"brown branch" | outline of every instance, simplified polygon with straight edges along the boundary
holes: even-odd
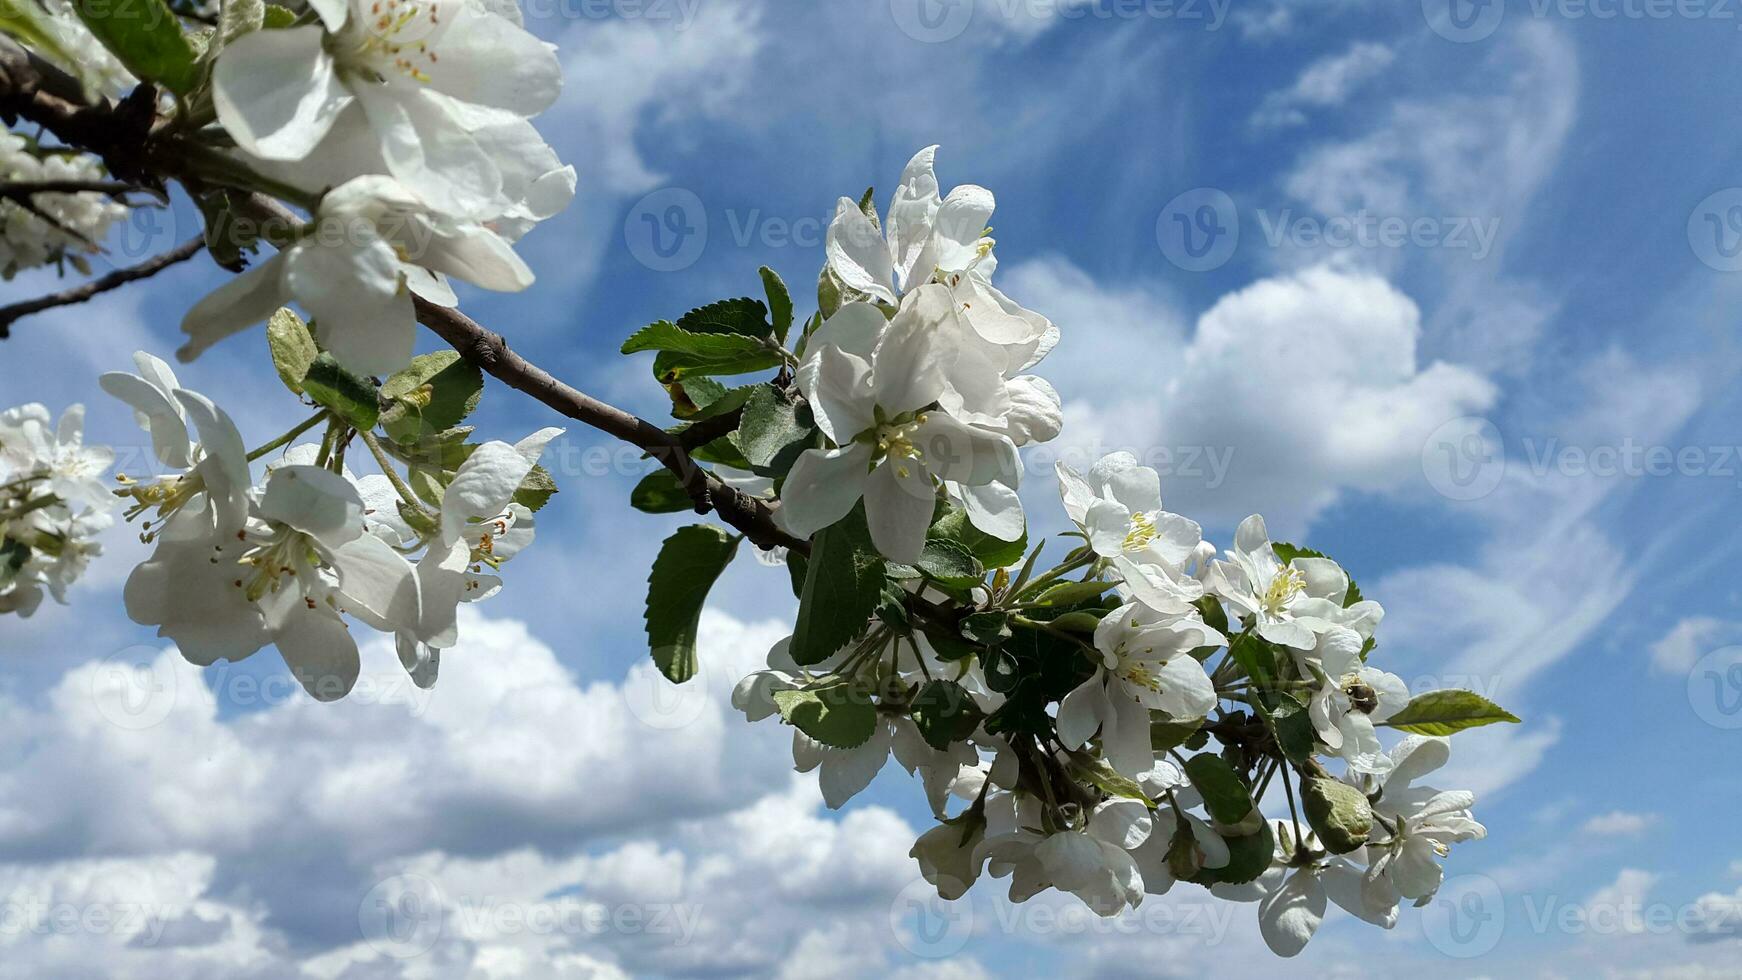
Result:
[[[802,554],[809,553],[809,544],[786,533],[776,524],[772,505],[725,484],[695,462],[685,441],[655,424],[577,390],[510,350],[505,340],[458,311],[417,300],[418,319],[482,370],[560,413],[642,449],[678,476],[700,513],[713,512],[761,548],[783,546]],[[53,132],[64,143],[98,154],[115,177],[156,187],[165,177],[184,178],[188,154],[197,149],[174,139],[154,140],[155,91],[144,85],[120,103],[85,104],[70,93],[60,72],[8,39],[0,35],[0,115],[10,120],[22,117]],[[293,226],[301,220],[280,203],[258,193],[236,198],[243,209]]]
[[[153,276],[167,268],[191,258],[204,248],[203,233],[172,249],[135,266],[118,269],[74,287],[27,301],[0,307],[0,341],[9,338],[11,325],[21,318],[51,309],[85,302],[101,294]]]
[[[150,192],[148,188],[121,181],[59,179],[40,181],[0,181],[0,198],[16,200],[26,199],[36,194],[45,193],[75,194],[80,193],[98,193],[114,198],[122,197],[131,192]]]

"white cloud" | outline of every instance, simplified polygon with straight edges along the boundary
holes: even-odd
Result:
[[[1420,313],[1414,302],[1376,275],[1318,267],[1264,280],[1224,297],[1200,317],[1191,339],[1182,341],[1177,317],[1160,298],[1140,290],[1106,291],[1058,259],[1017,265],[1006,274],[1005,287],[1027,306],[1048,311],[1080,354],[1042,367],[1066,400],[1067,424],[1059,450],[1085,459],[1116,448],[1131,448],[1161,468],[1170,507],[1207,523],[1230,523],[1262,511],[1278,534],[1296,535],[1346,490],[1385,492],[1419,479],[1422,449],[1429,435],[1445,421],[1485,410],[1496,398],[1493,385],[1474,371],[1446,363],[1419,364]],[[1210,464],[1227,461],[1225,474]]]
[[[1587,920],[1592,923],[1593,933],[1634,935],[1644,933],[1648,927],[1643,915],[1646,898],[1661,876],[1641,869],[1623,868],[1612,883],[1597,890],[1584,903]]]
[[[766,975],[785,959],[849,934],[867,975],[890,969],[889,901],[918,874],[906,854],[917,832],[889,809],[861,804],[836,818],[822,816],[814,778],[792,775],[788,733],[775,723],[749,727],[727,702],[733,681],[758,665],[784,628],[707,613],[701,626],[702,677],[676,692],[641,662],[619,683],[581,683],[518,621],[486,619],[466,609],[462,645],[444,659],[442,680],[431,694],[405,686],[388,643],[369,643],[357,696],[335,705],[314,705],[290,684],[256,693],[233,667],[199,673],[169,650],[145,665],[89,663],[69,671],[38,706],[11,700],[0,710],[0,895],[102,914],[131,902],[156,910],[156,917],[102,932],[103,973],[113,976],[279,976],[304,968],[316,976],[620,977],[633,973]],[[73,974],[71,948],[96,927],[76,924],[70,931],[0,935],[8,967],[29,975]],[[409,958],[370,929],[372,902],[434,935]],[[248,711],[222,714],[206,682],[220,683]],[[427,895],[404,883],[430,882]]]
[[[1654,824],[1658,818],[1657,814],[1641,813],[1616,810],[1590,817],[1580,826],[1580,831],[1583,835],[1603,837],[1622,836],[1634,836],[1643,832]]]
[[[1282,127],[1305,124],[1308,118],[1306,109],[1339,107],[1362,85],[1376,77],[1395,61],[1395,52],[1387,45],[1371,42],[1357,42],[1341,54],[1323,58],[1310,64],[1290,87],[1267,96],[1251,122],[1257,127]]]
[[[1733,637],[1738,631],[1737,624],[1707,616],[1692,616],[1677,622],[1665,635],[1650,645],[1653,668],[1668,673],[1685,673],[1693,667],[1700,657],[1726,641],[1724,637]]]

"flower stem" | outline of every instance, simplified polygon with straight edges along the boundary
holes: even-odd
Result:
[[[379,467],[404,502],[421,513],[427,513],[413,492],[400,476],[384,449],[373,433],[359,430],[359,436],[374,457]]]
[[[326,412],[321,412],[299,424],[288,432],[249,453],[247,457],[248,461],[253,462],[273,451],[285,446],[307,431],[312,428],[326,417]]]

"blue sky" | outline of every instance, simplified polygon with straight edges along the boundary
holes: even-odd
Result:
[[[521,296],[466,295],[466,309],[558,376],[656,419],[664,396],[615,347],[636,326],[721,297],[754,293],[762,263],[807,293],[835,198],[877,185],[881,203],[913,150],[940,142],[940,180],[994,189],[1001,287],[1062,327],[1062,346],[1042,367],[1067,402],[1067,432],[1024,485],[1035,530],[1059,528],[1049,461],[1124,447],[1165,459],[1163,493],[1223,545],[1245,513],[1337,557],[1387,610],[1380,655],[1414,687],[1473,686],[1524,716],[1527,724],[1460,735],[1442,785],[1476,788],[1490,839],[1455,851],[1441,901],[1385,932],[1334,918],[1299,960],[1274,962],[1258,939],[1251,911],[1181,892],[1150,900],[1120,927],[1013,911],[982,881],[939,939],[908,913],[911,838],[928,824],[918,789],[893,767],[843,813],[826,812],[772,723],[748,728],[722,704],[731,682],[755,666],[794,611],[783,573],[742,559],[720,584],[703,630],[704,678],[672,700],[643,665],[639,607],[648,561],[672,522],[627,510],[636,465],[595,465],[610,444],[571,428],[559,495],[502,593],[472,617],[433,697],[411,695],[386,649],[368,651],[365,697],[319,707],[288,691],[275,654],[199,675],[121,613],[118,589],[142,550],[122,528],[72,604],[0,628],[0,898],[79,910],[144,907],[155,935],[121,928],[0,929],[0,976],[896,976],[1159,975],[1218,966],[1296,974],[1734,976],[1742,924],[1735,759],[1742,737],[1739,643],[1736,299],[1742,144],[1727,116],[1742,74],[1732,7],[1522,2],[1463,7],[1350,0],[1162,4],[935,0],[821,4],[713,0],[647,5],[548,2],[528,8],[529,25],[562,48],[568,86],[540,127],[580,173],[580,197],[521,246],[541,281]],[[182,310],[222,275],[197,262],[132,291],[20,324],[0,352],[0,402],[89,403],[93,438],[138,452],[140,437],[93,381],[141,348],[168,354]],[[180,372],[262,442],[299,418],[252,336],[227,342]],[[559,419],[494,385],[477,420],[488,435],[512,439]],[[394,944],[369,925],[380,901],[440,912]],[[646,232],[675,202],[693,234],[668,262]],[[541,909],[616,914],[608,928],[525,924]],[[198,227],[180,210],[141,240],[159,248]],[[1402,230],[1402,243],[1339,237],[1354,225]],[[39,275],[0,286],[7,300],[53,287]]]

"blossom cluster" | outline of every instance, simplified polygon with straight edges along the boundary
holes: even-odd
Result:
[[[99,534],[113,523],[109,513],[115,504],[102,477],[115,460],[112,449],[83,443],[84,407],[75,404],[56,421],[44,405],[33,403],[0,411],[0,614],[13,613],[29,618],[39,607],[46,592],[65,605],[68,589],[100,552]]]
[[[17,272],[66,260],[82,271],[88,271],[83,256],[106,236],[111,226],[128,215],[128,207],[101,193],[86,191],[74,193],[38,193],[29,196],[29,206],[15,200],[0,201],[0,278],[11,279]],[[69,151],[43,149],[23,135],[0,130],[0,182],[24,184],[66,181],[88,182],[106,178],[100,163],[90,156]]]
[[[175,642],[185,659],[200,665],[243,660],[270,643],[311,696],[327,702],[348,694],[360,673],[358,649],[345,616],[393,637],[402,663],[416,683],[427,688],[436,681],[442,651],[457,643],[457,605],[492,597],[502,585],[494,571],[533,540],[532,509],[516,499],[557,429],[541,430],[515,444],[442,442],[439,449],[454,464],[450,470],[323,410],[310,421],[328,424],[323,442],[292,444],[298,429],[251,453],[230,416],[204,395],[183,387],[168,364],[146,352],[134,355],[138,373],[114,372],[100,378],[104,390],[129,405],[148,434],[163,474],[145,481],[120,477],[133,506],[126,512],[156,549],[126,582],[124,597],[129,616]],[[389,444],[437,485],[434,503],[410,490],[387,452]],[[382,472],[358,478],[345,464],[345,448],[355,436],[373,452]],[[277,321],[283,331],[298,331],[312,350],[306,327],[286,312]],[[264,460],[264,478],[256,482],[251,463]]]
[[[771,393],[751,393],[729,445],[773,493],[781,526],[810,549],[790,556],[800,610],[797,628],[733,694],[749,721],[777,717],[791,726],[795,767],[817,773],[826,804],[838,808],[869,785],[891,758],[919,779],[939,825],[918,839],[911,853],[943,899],[959,899],[980,877],[1008,878],[1013,902],[1053,889],[1071,893],[1102,915],[1115,915],[1185,879],[1229,900],[1258,902],[1262,935],[1278,955],[1299,953],[1325,916],[1327,898],[1364,920],[1390,928],[1402,901],[1423,902],[1438,889],[1449,845],[1485,836],[1468,792],[1435,790],[1419,781],[1447,760],[1449,731],[1512,718],[1473,694],[1437,691],[1413,700],[1401,679],[1367,663],[1383,613],[1330,557],[1271,540],[1261,516],[1242,521],[1225,552],[1205,540],[1200,525],[1163,507],[1159,474],[1121,452],[1081,474],[1061,465],[1056,472],[1073,547],[1057,566],[1042,570],[1019,498],[1020,447],[1056,438],[1063,415],[1057,393],[1031,371],[1054,346],[1060,330],[993,287],[992,193],[971,185],[941,195],[930,147],[908,163],[885,216],[843,197],[830,231],[818,307]],[[721,321],[718,305],[647,329],[624,348],[662,350],[654,369],[692,418],[706,418],[731,394],[681,374],[700,326]],[[687,610],[662,585],[661,564],[706,561],[705,538],[689,528],[669,540],[650,582],[648,618],[655,659],[675,681],[685,674],[660,622]],[[756,305],[740,332],[784,331]],[[790,416],[772,424],[761,404],[793,406]],[[1378,733],[1389,725],[1403,737],[1388,747]],[[769,307],[786,308],[790,299],[771,290]],[[714,550],[723,565],[735,545]]]

